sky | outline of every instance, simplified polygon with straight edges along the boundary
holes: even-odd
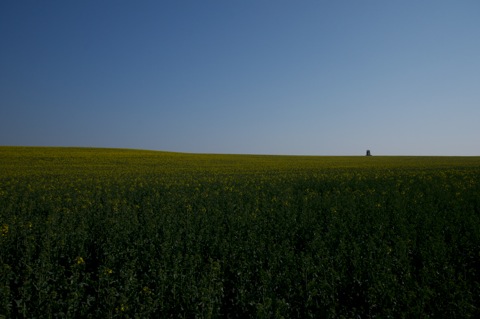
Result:
[[[320,155],[364,155],[369,148],[373,155],[480,155],[480,0],[398,0],[329,0],[227,0],[99,1],[1,0],[0,5],[0,145],[110,147],[205,153]]]

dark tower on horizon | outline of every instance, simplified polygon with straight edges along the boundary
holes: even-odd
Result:
[[[371,156],[371,154],[370,150],[367,150],[366,152],[366,156]]]

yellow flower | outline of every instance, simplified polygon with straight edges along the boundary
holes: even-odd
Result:
[[[120,312],[119,311],[123,312],[127,310],[128,308],[128,306],[122,303],[121,305],[120,303],[120,307],[117,307],[115,308],[116,312]]]
[[[151,291],[149,287],[145,286],[144,286],[142,290],[145,294],[151,294],[152,291]]]
[[[113,270],[109,268],[107,268],[104,270],[104,274],[108,275],[112,274]]]
[[[84,264],[85,262],[83,258],[81,257],[77,257],[76,260],[77,265]]]
[[[1,230],[1,234],[2,236],[6,236],[8,234],[9,228],[8,224],[3,224]]]

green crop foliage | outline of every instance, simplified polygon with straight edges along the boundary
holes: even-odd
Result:
[[[467,318],[480,317],[480,157],[326,157],[192,154],[112,149],[0,147],[0,318],[236,318]]]

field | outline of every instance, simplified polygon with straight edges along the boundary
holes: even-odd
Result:
[[[239,317],[280,318],[480,318],[480,157],[326,157],[187,154],[113,149],[0,147],[0,318],[195,318]]]

